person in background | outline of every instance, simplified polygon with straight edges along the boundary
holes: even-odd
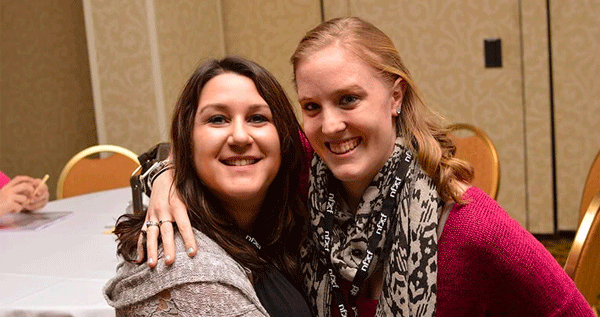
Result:
[[[25,210],[34,211],[42,208],[47,204],[49,197],[49,193],[47,185],[40,179],[35,179],[28,176],[17,176],[12,180],[0,171],[0,215],[18,212]]]
[[[574,284],[546,249],[485,193],[469,184],[473,177],[473,170],[469,164],[454,157],[455,149],[440,117],[425,105],[409,72],[390,38],[372,24],[355,17],[331,19],[309,31],[299,44],[291,59],[303,120],[303,129],[316,154],[311,163],[308,202],[310,229],[301,251],[305,296],[319,316],[594,316],[592,310]],[[185,211],[177,201],[177,194],[168,192],[171,174],[165,173],[154,184],[148,216],[175,219],[183,236],[188,235]],[[184,239],[192,257],[197,247],[192,239]],[[164,242],[170,238],[166,228],[160,232]],[[148,247],[148,255],[158,251]],[[166,244],[163,252],[172,252]]]
[[[237,57],[227,57],[221,60],[208,61],[199,66],[188,81],[178,101],[172,123],[171,132],[175,187],[187,211],[195,242],[202,250],[192,258],[188,258],[181,237],[175,234],[175,253],[148,257],[147,261],[156,265],[154,269],[135,263],[140,233],[156,235],[160,228],[170,224],[171,218],[161,218],[144,222],[145,215],[125,215],[119,218],[115,230],[119,242],[117,251],[123,258],[115,277],[106,284],[104,291],[108,303],[115,307],[118,316],[140,315],[169,316],[179,314],[193,316],[311,316],[309,308],[295,284],[299,285],[298,257],[304,224],[303,207],[298,190],[303,153],[300,127],[293,113],[293,109],[282,88],[270,73],[253,62]],[[172,256],[178,259],[172,267],[164,264]]]

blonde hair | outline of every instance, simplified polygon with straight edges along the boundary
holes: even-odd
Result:
[[[334,45],[342,47],[379,71],[383,79],[393,84],[400,77],[405,84],[405,90],[401,107],[401,114],[396,120],[396,130],[398,135],[406,137],[408,145],[413,152],[417,153],[418,160],[421,166],[434,181],[441,197],[446,201],[463,202],[458,181],[471,182],[473,178],[473,168],[469,163],[454,157],[456,149],[448,136],[448,130],[442,127],[442,117],[425,105],[409,72],[390,38],[372,24],[356,17],[333,19],[325,22],[308,32],[298,45],[291,59],[294,70],[294,82],[297,68],[300,62],[321,49]]]

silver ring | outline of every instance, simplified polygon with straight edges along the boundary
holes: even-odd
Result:
[[[159,225],[160,224],[154,221],[150,220],[145,223],[146,225],[146,227],[155,226],[157,226],[158,228]]]
[[[172,223],[175,221],[171,220],[159,220],[158,225],[160,226],[164,223],[168,222]]]

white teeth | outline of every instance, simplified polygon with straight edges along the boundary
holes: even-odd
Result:
[[[331,151],[336,154],[343,154],[348,152],[352,150],[358,146],[360,142],[360,138],[356,137],[358,138],[353,138],[349,140],[345,141],[341,143],[328,143],[328,146]]]
[[[257,162],[259,160],[255,159],[235,159],[231,160],[228,160],[224,161],[225,164],[231,166],[243,166],[253,164]]]

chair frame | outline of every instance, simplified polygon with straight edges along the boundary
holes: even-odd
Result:
[[[482,140],[490,150],[492,157],[492,163],[494,168],[497,172],[492,175],[492,180],[493,184],[490,195],[493,199],[497,199],[499,189],[500,177],[500,168],[499,159],[498,155],[497,150],[492,141],[486,133],[482,130],[470,124],[462,123],[455,123],[457,124],[452,124],[447,127],[451,132],[459,130],[467,130],[473,133]]]
[[[591,193],[586,193],[586,188],[589,192],[589,189],[587,187],[590,182],[593,175],[595,171],[594,167],[599,168],[600,168],[600,150],[596,155],[588,172],[583,190],[580,204],[579,215],[578,223],[581,224],[584,217],[588,209],[587,206],[584,206],[584,203],[589,194],[593,194],[593,192]],[[590,202],[591,204],[591,199]]]
[[[573,243],[568,255],[564,268],[568,275],[573,279],[575,278],[575,274],[581,255],[582,250],[595,219],[598,216],[600,208],[600,192],[598,192],[592,199],[588,207],[575,236]]]
[[[89,147],[81,151],[72,157],[66,164],[63,168],[60,174],[57,185],[57,199],[63,199],[63,188],[65,180],[71,170],[80,160],[94,154],[106,152],[117,153],[125,156],[131,159],[139,164],[138,156],[133,152],[125,148],[119,146],[106,144],[102,144]]]
[[[581,265],[581,258],[585,248],[599,247],[596,245],[592,245],[588,240],[592,229],[594,225],[598,226],[600,219],[600,190],[592,199],[590,202],[576,234],[572,245],[565,263],[564,269],[568,276],[577,283],[582,278],[577,276],[577,272]],[[590,302],[587,292],[589,289],[586,285],[581,291],[584,292],[584,294],[596,316],[598,316],[598,309],[597,302]]]

